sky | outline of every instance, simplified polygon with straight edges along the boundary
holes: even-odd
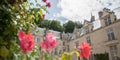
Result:
[[[83,23],[85,19],[86,20],[90,21],[91,13],[94,17],[95,15],[95,19],[98,19],[98,12],[102,10],[102,9],[106,7],[107,8],[112,9],[110,10],[114,11],[118,18],[120,18],[120,0],[47,0],[51,2],[51,7],[46,9],[49,11],[49,14],[46,14],[46,18],[44,19],[53,20],[57,20],[61,22],[62,24],[68,21],[69,20],[75,21],[79,21]],[[41,0],[38,1],[41,2]]]

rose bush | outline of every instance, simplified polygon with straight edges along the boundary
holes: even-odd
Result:
[[[37,27],[36,23],[34,22],[38,22],[40,20],[44,20],[45,16],[45,14],[43,14],[43,12],[44,10],[47,14],[48,10],[47,12],[47,7],[50,7],[51,6],[50,2],[49,4],[46,3],[50,1],[45,0],[42,2],[46,4],[44,5],[39,4],[41,3],[37,3],[37,0],[34,0],[36,1],[34,2],[38,4],[34,4],[33,2],[29,2],[28,0],[2,0],[4,1],[0,1],[0,33],[1,31],[0,36],[0,60],[22,60],[39,59],[40,57],[40,49],[38,45],[34,43],[34,38],[32,37],[32,33],[30,32],[31,28],[32,28],[36,29]],[[33,6],[39,7],[37,8],[33,8]],[[24,54],[25,53],[27,54]]]

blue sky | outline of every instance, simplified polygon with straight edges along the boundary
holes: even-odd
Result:
[[[55,19],[61,22],[62,24],[69,20],[76,21],[78,21],[83,22],[86,18],[86,20],[90,20],[91,14],[91,12],[93,16],[94,15],[97,20],[98,18],[98,12],[104,8],[105,7],[106,7],[114,11],[118,18],[120,18],[120,0],[47,0],[51,2],[51,6],[52,7],[48,8],[49,14],[46,14],[46,19],[52,20]],[[37,1],[40,3],[41,3],[41,0]],[[29,0],[31,1],[33,0]]]

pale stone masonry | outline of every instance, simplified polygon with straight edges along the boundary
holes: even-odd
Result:
[[[66,49],[67,51],[71,51],[75,49],[77,49],[75,48],[79,45],[81,45],[82,41],[84,41],[88,42],[91,46],[91,58],[88,60],[95,60],[94,55],[95,54],[101,54],[108,53],[109,57],[109,60],[120,60],[120,19],[117,19],[114,13],[115,12],[110,11],[110,10],[105,8],[105,10],[104,8],[102,12],[101,10],[98,14],[99,15],[99,19],[96,20],[91,22],[85,20],[83,27],[82,28],[81,27],[82,31],[79,29],[78,31],[75,27],[73,34],[77,36],[80,36],[72,40],[68,40],[66,46],[67,48]],[[92,17],[91,21],[92,19],[96,19]],[[78,34],[79,33],[81,34]]]
[[[85,20],[82,28],[80,29],[75,28],[73,32],[74,33],[63,33],[65,32],[61,33],[56,31],[48,30],[46,32],[46,33],[48,32],[52,32],[55,36],[57,39],[57,44],[56,48],[54,48],[51,52],[53,56],[53,57],[57,55],[60,56],[61,53],[76,50],[76,47],[79,45],[81,45],[82,41],[85,41],[91,45],[91,55],[89,60],[95,60],[95,58],[94,54],[103,54],[108,53],[109,57],[108,56],[109,60],[120,60],[120,19],[117,19],[115,14],[113,14],[115,13],[106,8],[104,8],[103,11],[98,12],[99,18],[100,19],[95,19],[95,17],[91,15],[91,20],[89,21]],[[37,43],[41,44],[40,43],[43,39],[45,35],[45,30],[47,29],[42,28],[39,28],[37,29],[41,31],[38,33],[36,33],[34,34],[36,42]]]

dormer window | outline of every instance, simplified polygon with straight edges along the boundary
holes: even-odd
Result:
[[[89,28],[86,28],[86,34],[90,33],[89,32]]]
[[[111,24],[111,20],[110,17],[109,17],[105,19],[105,25],[107,26]]]

